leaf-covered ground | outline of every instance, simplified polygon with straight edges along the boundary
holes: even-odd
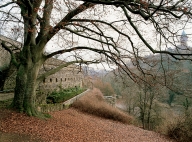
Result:
[[[0,109],[0,141],[7,142],[17,142],[17,138],[19,142],[40,142],[38,141],[47,142],[171,142],[166,137],[151,131],[147,131],[131,125],[124,124],[110,120],[105,119],[83,113],[75,109],[71,108],[69,109],[50,113],[53,117],[50,119],[44,120],[33,117],[29,117],[23,114],[18,113],[8,110]]]

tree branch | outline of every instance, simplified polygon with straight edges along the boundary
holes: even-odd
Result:
[[[94,6],[95,4],[87,2],[86,2],[82,4],[75,9],[69,12],[58,24],[49,31],[48,40],[49,40],[57,33],[58,33],[59,30],[64,28],[69,21],[75,16],[89,8]]]
[[[19,65],[19,64],[16,59],[15,55],[10,48],[12,47],[8,47],[5,42],[6,41],[2,41],[2,43],[1,44],[4,49],[10,53],[11,57],[11,61],[17,68]]]
[[[11,4],[16,3],[13,1],[11,2],[9,2],[5,4],[0,6],[0,8],[2,8],[10,5]]]
[[[117,52],[119,52],[115,45],[114,45],[111,43],[107,42],[94,38],[93,38],[89,36],[87,36],[80,34],[79,33],[74,31],[69,28],[65,27],[65,30],[71,31],[70,32],[82,37],[93,40],[93,41],[97,41],[97,42],[101,43],[112,46]]]
[[[75,47],[68,49],[61,50],[54,52],[50,54],[45,57],[47,59],[53,57],[54,55],[61,54],[73,51],[78,50],[84,50],[82,49],[93,51],[100,54],[107,54],[108,53],[113,55],[114,56],[119,56],[114,53],[107,50],[99,49],[92,48],[83,46],[77,46],[79,47]]]
[[[159,12],[165,12],[169,13],[176,18],[180,18],[185,14],[192,14],[189,12],[179,11],[176,6],[181,2],[183,1],[181,0],[173,5],[174,6],[164,6],[164,8],[161,4],[165,1],[162,0],[159,6],[153,4],[155,3],[146,3],[148,2],[143,3],[143,1],[134,1],[118,0],[120,1],[112,0],[108,1],[104,0],[81,0],[84,1],[89,2],[97,4],[112,5],[119,7],[119,6],[123,6],[132,13],[134,14],[138,14],[144,18],[146,20],[147,20],[153,15],[149,14],[144,14],[147,13],[147,10],[152,9],[154,9],[154,13],[153,14],[158,11]],[[179,15],[177,15],[171,11],[175,11],[174,10],[183,14]]]
[[[94,63],[101,63],[97,61],[89,61],[77,60],[75,61],[71,61],[63,64],[55,68],[50,70],[51,71],[48,71],[45,73],[41,75],[37,78],[37,82],[39,82],[39,83],[45,79],[47,77],[57,72],[63,68],[68,67],[70,65],[77,63],[85,64]]]
[[[45,4],[43,8],[44,9],[43,16],[41,19],[43,20],[41,21],[40,22],[40,31],[36,40],[37,42],[37,43],[41,40],[42,40],[44,36],[45,38],[48,33],[51,27],[50,24],[51,13],[53,8],[53,0],[49,0],[51,1],[45,2]],[[40,18],[39,16],[36,18]]]
[[[140,33],[137,28],[133,23],[131,20],[131,18],[128,14],[125,8],[123,6],[120,8],[122,8],[130,24],[133,28],[139,37],[148,48],[148,50],[149,48],[151,52],[155,54],[156,53],[161,53],[168,54],[174,58],[178,60],[182,60],[179,58],[175,56],[191,56],[192,54],[188,54],[174,53],[167,51],[159,51],[152,48],[153,47],[148,44],[148,43],[143,37]]]

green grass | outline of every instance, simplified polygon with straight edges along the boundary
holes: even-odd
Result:
[[[55,91],[53,92],[49,95],[48,95],[47,99],[47,103],[60,103],[70,99],[79,94],[85,91],[85,89],[78,87],[74,88],[70,88],[61,90],[59,92]]]

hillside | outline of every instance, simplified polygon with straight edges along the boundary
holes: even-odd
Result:
[[[30,142],[42,141],[43,142],[47,141],[52,142],[70,142],[68,141],[77,142],[135,142],[171,142],[163,136],[154,132],[144,130],[140,128],[130,125],[128,125],[113,121],[86,114],[79,111],[75,109],[69,108],[71,109],[60,111],[50,113],[53,117],[52,119],[48,119],[47,121],[32,117],[24,116],[26,115],[8,111],[1,111],[1,116],[4,115],[6,116],[1,120],[0,124],[1,126],[0,130],[7,133],[14,133],[14,137],[0,137],[0,140],[6,142],[10,142],[12,141],[17,142],[15,134],[20,134],[17,136],[22,138],[17,141],[21,142],[21,139],[25,142],[25,140],[29,141],[25,135],[32,135],[32,138],[37,138],[35,140],[30,140]],[[37,139],[41,139],[42,140],[37,140]]]
[[[60,111],[51,112],[50,114],[52,118],[46,120],[33,117],[29,117],[24,114],[18,113],[5,109],[0,109],[0,141],[7,142],[71,142],[170,142],[170,140],[164,136],[154,132],[141,129],[130,124],[133,118],[104,102],[101,92],[97,89],[94,89],[91,91],[74,104],[72,108]]]

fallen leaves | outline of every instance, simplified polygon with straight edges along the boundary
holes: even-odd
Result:
[[[162,136],[154,132],[146,131],[142,129],[129,125],[127,125],[109,120],[104,119],[83,113],[74,109],[69,109],[67,110],[59,111],[55,112],[51,112],[52,118],[45,120],[40,119],[33,117],[29,117],[24,114],[14,112],[7,110],[3,112],[0,109],[0,114],[6,114],[6,116],[0,119],[0,131],[11,133],[20,134],[30,135],[34,138],[39,138],[43,141],[56,142],[70,142],[68,141],[77,142],[100,142],[104,141],[107,142],[134,142],[138,141],[140,142],[145,141],[152,142],[156,141],[157,142],[166,142],[171,141]]]

